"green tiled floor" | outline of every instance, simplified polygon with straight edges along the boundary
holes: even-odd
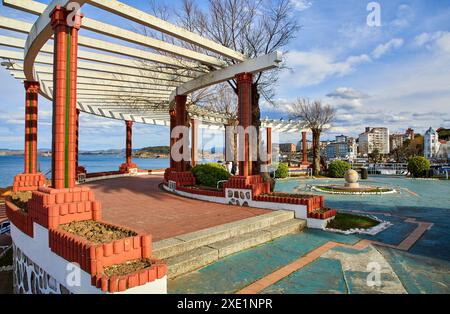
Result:
[[[247,250],[225,258],[200,270],[174,280],[169,282],[169,293],[233,293],[243,288],[261,278],[286,265],[329,241],[335,241],[349,244],[353,244],[359,241],[358,237],[334,234],[316,230],[308,230],[298,234],[285,237],[255,248]]]

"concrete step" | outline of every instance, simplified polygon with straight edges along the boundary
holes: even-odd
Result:
[[[156,242],[153,245],[153,255],[157,258],[164,259],[190,251],[197,248],[244,234],[269,227],[292,219],[294,218],[294,213],[289,211],[274,211],[267,214],[253,217],[222,225],[171,238]]]
[[[261,229],[242,234],[227,239],[221,240],[165,259],[168,265],[168,275],[170,279],[174,278],[205,266],[214,262],[219,259],[238,252],[247,249],[263,244],[283,236],[302,231],[306,226],[306,221],[302,220],[291,219],[274,224]]]

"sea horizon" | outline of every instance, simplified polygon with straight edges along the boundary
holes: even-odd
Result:
[[[116,171],[125,160],[125,156],[110,154],[105,154],[91,155],[79,154],[79,165],[84,166],[89,173],[108,171]],[[23,172],[24,164],[24,156],[7,155],[9,156],[0,156],[0,187],[6,187],[11,186],[16,175]],[[140,169],[166,169],[169,165],[169,158],[134,158],[133,162],[137,164]],[[51,170],[51,157],[38,156],[38,171],[43,172],[49,179]]]

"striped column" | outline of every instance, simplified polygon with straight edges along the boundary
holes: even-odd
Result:
[[[56,6],[50,14],[52,27],[54,32],[54,37],[53,102],[52,159],[52,186],[56,189],[71,188],[75,187],[76,177],[76,102],[78,39],[78,32],[80,28],[82,16],[77,14],[70,24],[68,16],[71,12],[60,6]]]
[[[302,165],[309,165],[307,155],[307,132],[302,132],[302,154],[303,156]]]
[[[252,89],[253,77],[251,73],[241,73],[236,75],[237,84],[238,90],[238,113],[239,125],[246,129],[247,127],[252,125]],[[252,161],[250,161],[251,152],[251,148],[249,144],[249,135],[245,132],[244,147],[244,160],[239,160],[239,176],[251,176],[253,171],[252,170]]]
[[[179,126],[187,126],[187,113],[186,106],[187,96],[185,95],[177,95],[175,101],[176,99],[176,125]],[[176,163],[176,167],[175,167],[177,172],[185,172],[186,170],[186,162],[188,161],[183,160],[181,161]],[[179,153],[184,154],[184,148],[188,146],[187,145],[188,139],[186,138],[181,134],[179,138],[176,140],[184,142],[183,143],[182,147]]]
[[[197,163],[198,159],[198,127],[199,121],[196,119],[191,119],[191,167],[195,167]]]
[[[267,128],[266,130],[267,148],[267,165],[271,165],[272,163],[272,128]]]
[[[170,118],[170,135],[169,133],[170,141],[170,153],[169,151],[170,159],[170,167],[171,169],[175,169],[176,168],[176,164],[172,157],[172,149],[176,139],[175,139],[171,137],[173,129],[176,127],[176,111],[173,109],[172,108],[169,112]]]
[[[25,118],[25,147],[24,151],[25,155],[24,162],[24,174],[37,174],[37,145],[38,111],[38,96],[40,87],[38,82],[30,81],[26,81],[24,82],[26,93]]]
[[[131,121],[125,121],[126,123],[126,163],[129,165],[133,164],[132,163],[132,130],[133,122]]]
[[[79,167],[79,120],[80,110],[78,109],[76,109],[75,126],[76,129],[75,134],[75,166],[76,172],[78,175]]]

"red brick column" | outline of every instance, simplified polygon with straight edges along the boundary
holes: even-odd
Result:
[[[307,132],[302,132],[302,152],[303,156],[302,165],[309,165],[308,159],[307,156]]]
[[[133,122],[131,121],[126,121],[126,162],[127,164],[131,164],[132,162],[132,128]]]
[[[126,127],[126,161],[125,163],[121,165],[120,170],[121,172],[126,173],[130,171],[130,169],[138,168],[137,167],[137,165],[132,162],[132,131],[133,121],[125,121]]]
[[[194,167],[196,166],[198,159],[198,127],[199,121],[196,119],[191,119],[191,166]]]
[[[267,165],[271,165],[272,163],[272,128],[268,128],[266,129],[267,147]]]
[[[176,99],[176,126],[187,126],[187,113],[186,106],[187,96],[185,95],[177,95],[175,101]],[[182,172],[186,171],[186,162],[188,161],[183,160],[179,162],[176,162],[176,166],[175,167],[177,172]],[[180,135],[180,137],[176,140],[180,141],[183,141],[183,147],[187,147],[187,141],[189,140],[182,135]],[[182,154],[184,153],[183,148],[181,148],[180,153]]]
[[[37,171],[37,142],[38,104],[39,83],[31,81],[25,81],[24,83],[26,91],[25,119],[25,146],[24,153],[25,151],[24,160],[25,160],[24,173],[29,174],[35,174]]]
[[[43,174],[37,172],[37,139],[38,117],[38,96],[40,87],[38,82],[30,81],[25,81],[24,83],[26,92],[25,109],[25,129],[24,162],[24,173],[18,175],[14,178],[13,189],[14,192],[23,191],[30,191],[37,190],[39,186],[45,185],[46,180]]]
[[[236,75],[237,84],[238,88],[238,113],[239,125],[246,129],[247,127],[252,125],[252,89],[253,77],[251,73],[241,73]],[[245,133],[244,146],[244,160],[239,162],[239,176],[251,176],[253,171],[252,170],[252,163],[250,159],[251,154],[249,142],[249,135]]]
[[[170,141],[170,167],[171,169],[175,169],[176,166],[175,162],[172,157],[172,149],[176,139],[175,139],[171,137],[173,129],[176,127],[176,111],[173,109],[172,108],[169,112],[170,116],[170,135],[169,133]]]
[[[54,67],[53,71],[54,75],[53,118],[52,161],[52,186],[56,189],[71,188],[75,187],[76,177],[76,100],[77,76],[78,32],[80,28],[82,16],[76,14],[73,25],[68,24],[68,15],[71,12],[57,5],[51,13],[51,24],[54,31]]]

